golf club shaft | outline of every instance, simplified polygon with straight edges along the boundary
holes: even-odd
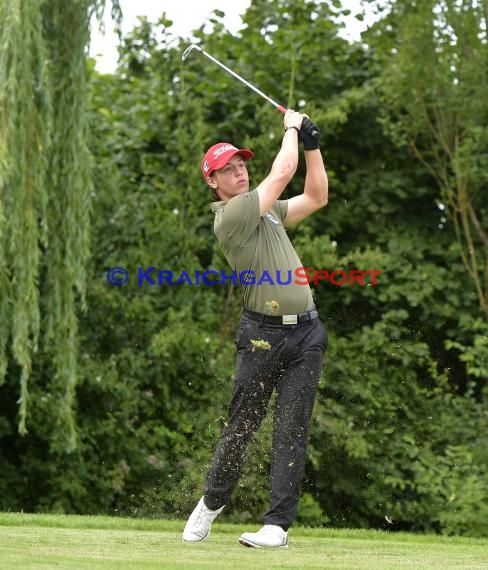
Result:
[[[286,108],[276,102],[246,80],[212,56],[197,46],[195,46],[202,54],[219,66],[232,76],[239,80],[259,95],[269,102],[280,111],[284,114],[286,112]]]

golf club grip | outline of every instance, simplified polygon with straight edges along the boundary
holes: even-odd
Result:
[[[312,130],[310,134],[312,137],[313,138],[317,138],[319,135],[319,131],[315,129],[313,130]],[[303,119],[303,123],[307,123],[306,122],[310,123],[311,121],[306,117]]]

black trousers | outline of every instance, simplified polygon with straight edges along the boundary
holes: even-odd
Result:
[[[296,516],[305,461],[308,438],[308,429],[327,344],[327,332],[319,319],[294,325],[262,324],[243,314],[236,337],[237,355],[233,394],[228,409],[228,422],[222,433],[214,454],[213,462],[208,473],[204,490],[204,500],[207,507],[214,511],[227,503],[240,477],[247,446],[265,418],[272,393],[276,389],[271,460],[271,505],[264,518],[264,524],[275,524],[287,531]]]

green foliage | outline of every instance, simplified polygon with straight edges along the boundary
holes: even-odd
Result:
[[[488,139],[488,110],[485,102],[488,97],[488,39],[486,27],[486,3],[469,0],[440,2],[436,0],[417,2],[400,0],[390,3],[388,16],[373,27],[368,36],[383,70],[374,81],[385,105],[381,109],[382,122],[395,143],[406,147],[426,168],[440,188],[440,197],[454,225],[461,258],[473,282],[481,311],[488,317],[488,244],[487,225],[488,203],[484,189],[488,183],[486,146]],[[419,66],[419,53],[423,55]]]
[[[333,338],[334,349],[329,356],[327,382],[321,390],[312,433],[312,467],[320,484],[318,491],[328,492],[326,513],[334,520],[363,525],[373,521],[387,528],[404,528],[484,535],[487,530],[483,510],[488,494],[480,468],[486,461],[486,438],[487,418],[481,406],[469,398],[450,393],[446,374],[439,374],[428,346],[406,327],[407,311],[389,311],[372,327],[366,326],[348,338]],[[469,472],[471,483],[464,489],[462,484]],[[475,455],[480,465],[472,464]],[[340,357],[343,353],[348,355],[347,360]],[[475,493],[479,500],[473,503]]]
[[[8,373],[20,379],[18,431],[22,436],[27,434],[27,420],[31,397],[28,384],[34,367],[34,358],[38,350],[42,356],[36,358],[35,366],[40,369],[46,359],[52,366],[50,377],[44,378],[44,389],[54,396],[52,414],[57,414],[58,429],[53,432],[52,445],[72,450],[76,445],[76,430],[73,412],[77,374],[77,318],[79,303],[84,306],[87,261],[89,256],[89,208],[91,188],[91,159],[87,144],[88,115],[86,47],[89,42],[91,13],[101,11],[101,0],[79,0],[67,3],[57,0],[10,2],[3,0],[0,4],[0,111],[1,134],[0,147],[0,386]],[[118,11],[118,2],[114,2],[114,12]]]

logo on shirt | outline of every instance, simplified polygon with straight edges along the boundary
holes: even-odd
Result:
[[[269,212],[268,212],[265,214],[267,218],[271,220],[274,224],[279,225],[280,223],[280,221]]]

